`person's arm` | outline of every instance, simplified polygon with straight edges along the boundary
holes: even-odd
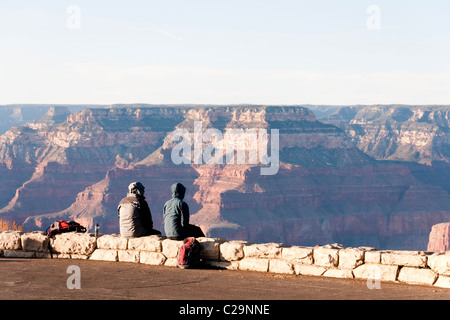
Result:
[[[121,204],[119,204],[117,208],[118,217],[120,218],[120,212]]]
[[[189,225],[190,214],[189,213],[189,207],[186,202],[182,201],[181,212],[181,224],[183,228],[187,228]]]
[[[151,229],[153,229],[153,222],[151,212],[147,202],[144,200],[140,200],[140,208],[141,220],[143,225],[150,230]]]

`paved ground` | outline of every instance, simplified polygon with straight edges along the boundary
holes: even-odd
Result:
[[[89,299],[153,299],[188,300],[291,300],[356,299],[361,300],[383,299],[394,300],[401,299],[450,300],[450,289],[446,289],[393,283],[382,283],[379,290],[369,290],[365,281],[301,276],[290,276],[252,272],[209,269],[185,270],[170,267],[150,266],[141,264],[59,259],[10,259],[0,258],[0,299],[15,300],[31,299],[35,300],[56,299],[70,300]],[[70,265],[79,267],[80,282],[75,281],[76,272],[67,272]],[[73,286],[79,282],[81,289],[68,289],[67,282]]]

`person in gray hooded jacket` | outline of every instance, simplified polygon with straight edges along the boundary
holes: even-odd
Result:
[[[129,185],[127,197],[121,200],[118,206],[118,213],[120,221],[120,233],[122,237],[129,238],[145,236],[156,234],[161,235],[160,231],[153,229],[153,222],[151,212],[147,202],[144,197],[145,187],[139,182],[134,182]]]
[[[186,189],[181,183],[176,183],[171,186],[172,194],[172,198],[166,202],[163,209],[164,225],[164,229],[166,236],[170,239],[182,240],[187,237],[204,237],[203,233],[199,227],[189,224],[190,215],[189,212],[189,207],[185,201],[183,201],[185,195]]]

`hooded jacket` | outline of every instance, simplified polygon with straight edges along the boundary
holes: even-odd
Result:
[[[189,208],[187,204],[183,200],[185,195],[186,189],[182,184],[178,183],[172,185],[171,189],[172,191],[172,198],[165,203],[163,211],[164,221],[164,227],[165,233],[167,237],[177,237],[181,239],[186,236],[189,224]]]
[[[143,185],[137,181],[129,185],[128,190],[127,197],[121,200],[118,206],[118,213],[120,221],[120,233],[122,237],[128,238],[144,236],[150,234],[153,228],[153,222],[151,212],[143,194],[145,189]]]

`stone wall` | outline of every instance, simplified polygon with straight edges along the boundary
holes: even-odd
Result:
[[[244,241],[227,241],[216,238],[198,238],[201,248],[201,258],[204,264],[215,267],[227,269],[277,273],[283,274],[378,280],[435,286],[450,289],[450,252],[435,253],[418,251],[378,251],[370,247],[346,248],[340,245],[331,245],[311,247],[287,246],[276,243],[255,244]],[[102,235],[97,238],[92,234],[72,233],[59,234],[50,239],[41,231],[25,233],[16,231],[0,232],[0,256],[15,258],[52,258],[85,259],[105,261],[128,262],[176,267],[177,252],[182,242],[156,236],[128,239],[123,238],[118,235]]]

